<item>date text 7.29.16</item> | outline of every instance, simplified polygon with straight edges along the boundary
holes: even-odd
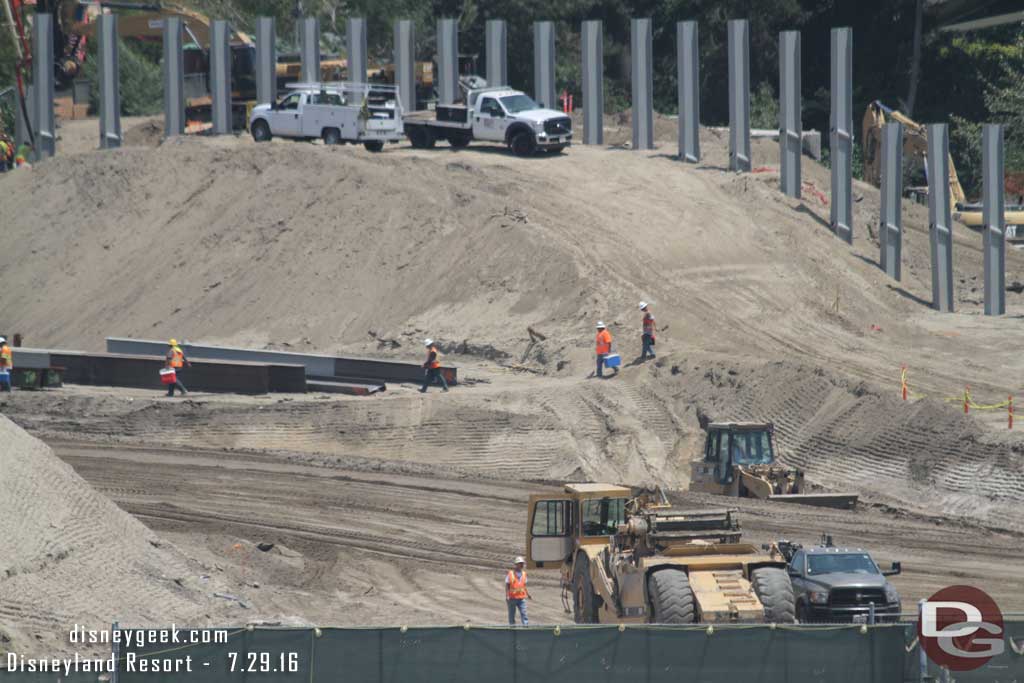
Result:
[[[298,671],[298,653],[292,652],[281,652],[277,653],[265,652],[228,652],[229,672],[268,673],[293,673]]]

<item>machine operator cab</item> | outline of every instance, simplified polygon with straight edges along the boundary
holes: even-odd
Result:
[[[755,423],[729,422],[708,424],[703,459],[692,462],[691,482],[698,482],[708,485],[699,489],[717,493],[724,493],[736,485],[736,467],[747,467],[759,465],[771,465],[775,463],[775,456],[773,442],[773,425],[769,423]]]
[[[527,559],[529,568],[557,568],[571,556],[577,547],[584,545],[608,545],[609,537],[616,534],[620,525],[626,522],[626,503],[634,497],[630,488],[610,484],[587,483],[566,485],[562,494],[543,494],[530,496],[527,535]]]

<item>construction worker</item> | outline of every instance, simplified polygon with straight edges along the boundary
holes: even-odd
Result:
[[[32,167],[28,161],[33,147],[26,143],[21,145],[18,149],[14,159],[14,164],[15,168],[20,168],[24,167],[29,168]]]
[[[505,579],[505,588],[509,625],[515,626],[516,611],[519,611],[521,624],[526,627],[528,623],[526,600],[532,598],[529,594],[527,587],[527,576],[525,570],[525,561],[523,557],[519,556],[514,559],[514,569],[509,570]]]
[[[13,369],[13,354],[11,348],[7,343],[6,337],[0,335],[0,392],[4,391],[11,392],[11,373]]]
[[[173,397],[175,388],[180,390],[181,395],[185,395],[188,393],[181,380],[181,370],[186,365],[191,368],[191,364],[183,351],[179,346],[176,339],[170,339],[168,351],[165,356],[165,367],[170,368],[175,370],[176,379],[174,383],[168,385],[167,397]]]
[[[644,313],[642,321],[642,346],[641,361],[647,360],[648,355],[651,359],[656,357],[653,347],[655,344],[655,320],[652,314],[648,303],[641,301],[639,304],[640,311]]]
[[[13,166],[14,152],[13,144],[7,136],[1,133],[0,134],[0,173],[10,170]]]
[[[603,371],[604,363],[606,358],[611,351],[612,343],[612,337],[602,320],[598,322],[596,326],[597,330],[596,339],[596,353],[597,359],[596,372],[596,376],[600,378],[604,376]],[[618,367],[613,367],[613,372],[618,375]]]
[[[419,392],[425,393],[429,385],[433,383],[440,383],[444,392],[448,392],[448,386],[441,370],[441,366],[440,355],[432,339],[429,338],[424,341],[424,345],[427,350],[427,355],[425,363],[423,364],[424,372],[424,382]]]

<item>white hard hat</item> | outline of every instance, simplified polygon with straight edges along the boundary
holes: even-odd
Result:
[[[0,344],[5,343],[7,341],[5,336],[0,335]]]
[[[641,301],[639,304],[639,309],[642,310],[646,309],[648,305],[647,302]]]
[[[428,338],[424,340],[424,346],[427,347],[431,346],[433,344],[433,340],[429,338]]]
[[[514,564],[518,565],[519,564],[525,564],[525,559],[521,556],[517,556],[514,561]]]
[[[606,327],[605,323],[602,321],[598,321],[596,327],[597,329],[601,329]]]

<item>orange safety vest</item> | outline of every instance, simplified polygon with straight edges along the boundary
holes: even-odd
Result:
[[[430,368],[435,369],[440,368],[441,364],[439,359],[439,355],[435,346],[431,346],[428,350],[427,355],[428,362]],[[429,360],[431,354],[434,354],[434,360],[432,361]]]
[[[170,366],[177,369],[183,367],[184,363],[184,352],[178,347],[172,347],[170,351]]]
[[[5,343],[0,348],[0,368],[13,368],[13,355],[10,346]]]
[[[517,578],[514,570],[510,570],[508,573],[507,598],[513,600],[527,599],[527,588],[526,590],[527,576],[525,570],[521,573],[521,578]]]
[[[643,319],[643,334],[650,335],[653,339],[655,331],[655,321],[654,317],[650,313],[646,313]]]
[[[596,353],[599,355],[610,353],[612,340],[612,337],[610,333],[607,329],[598,330],[596,337]]]

